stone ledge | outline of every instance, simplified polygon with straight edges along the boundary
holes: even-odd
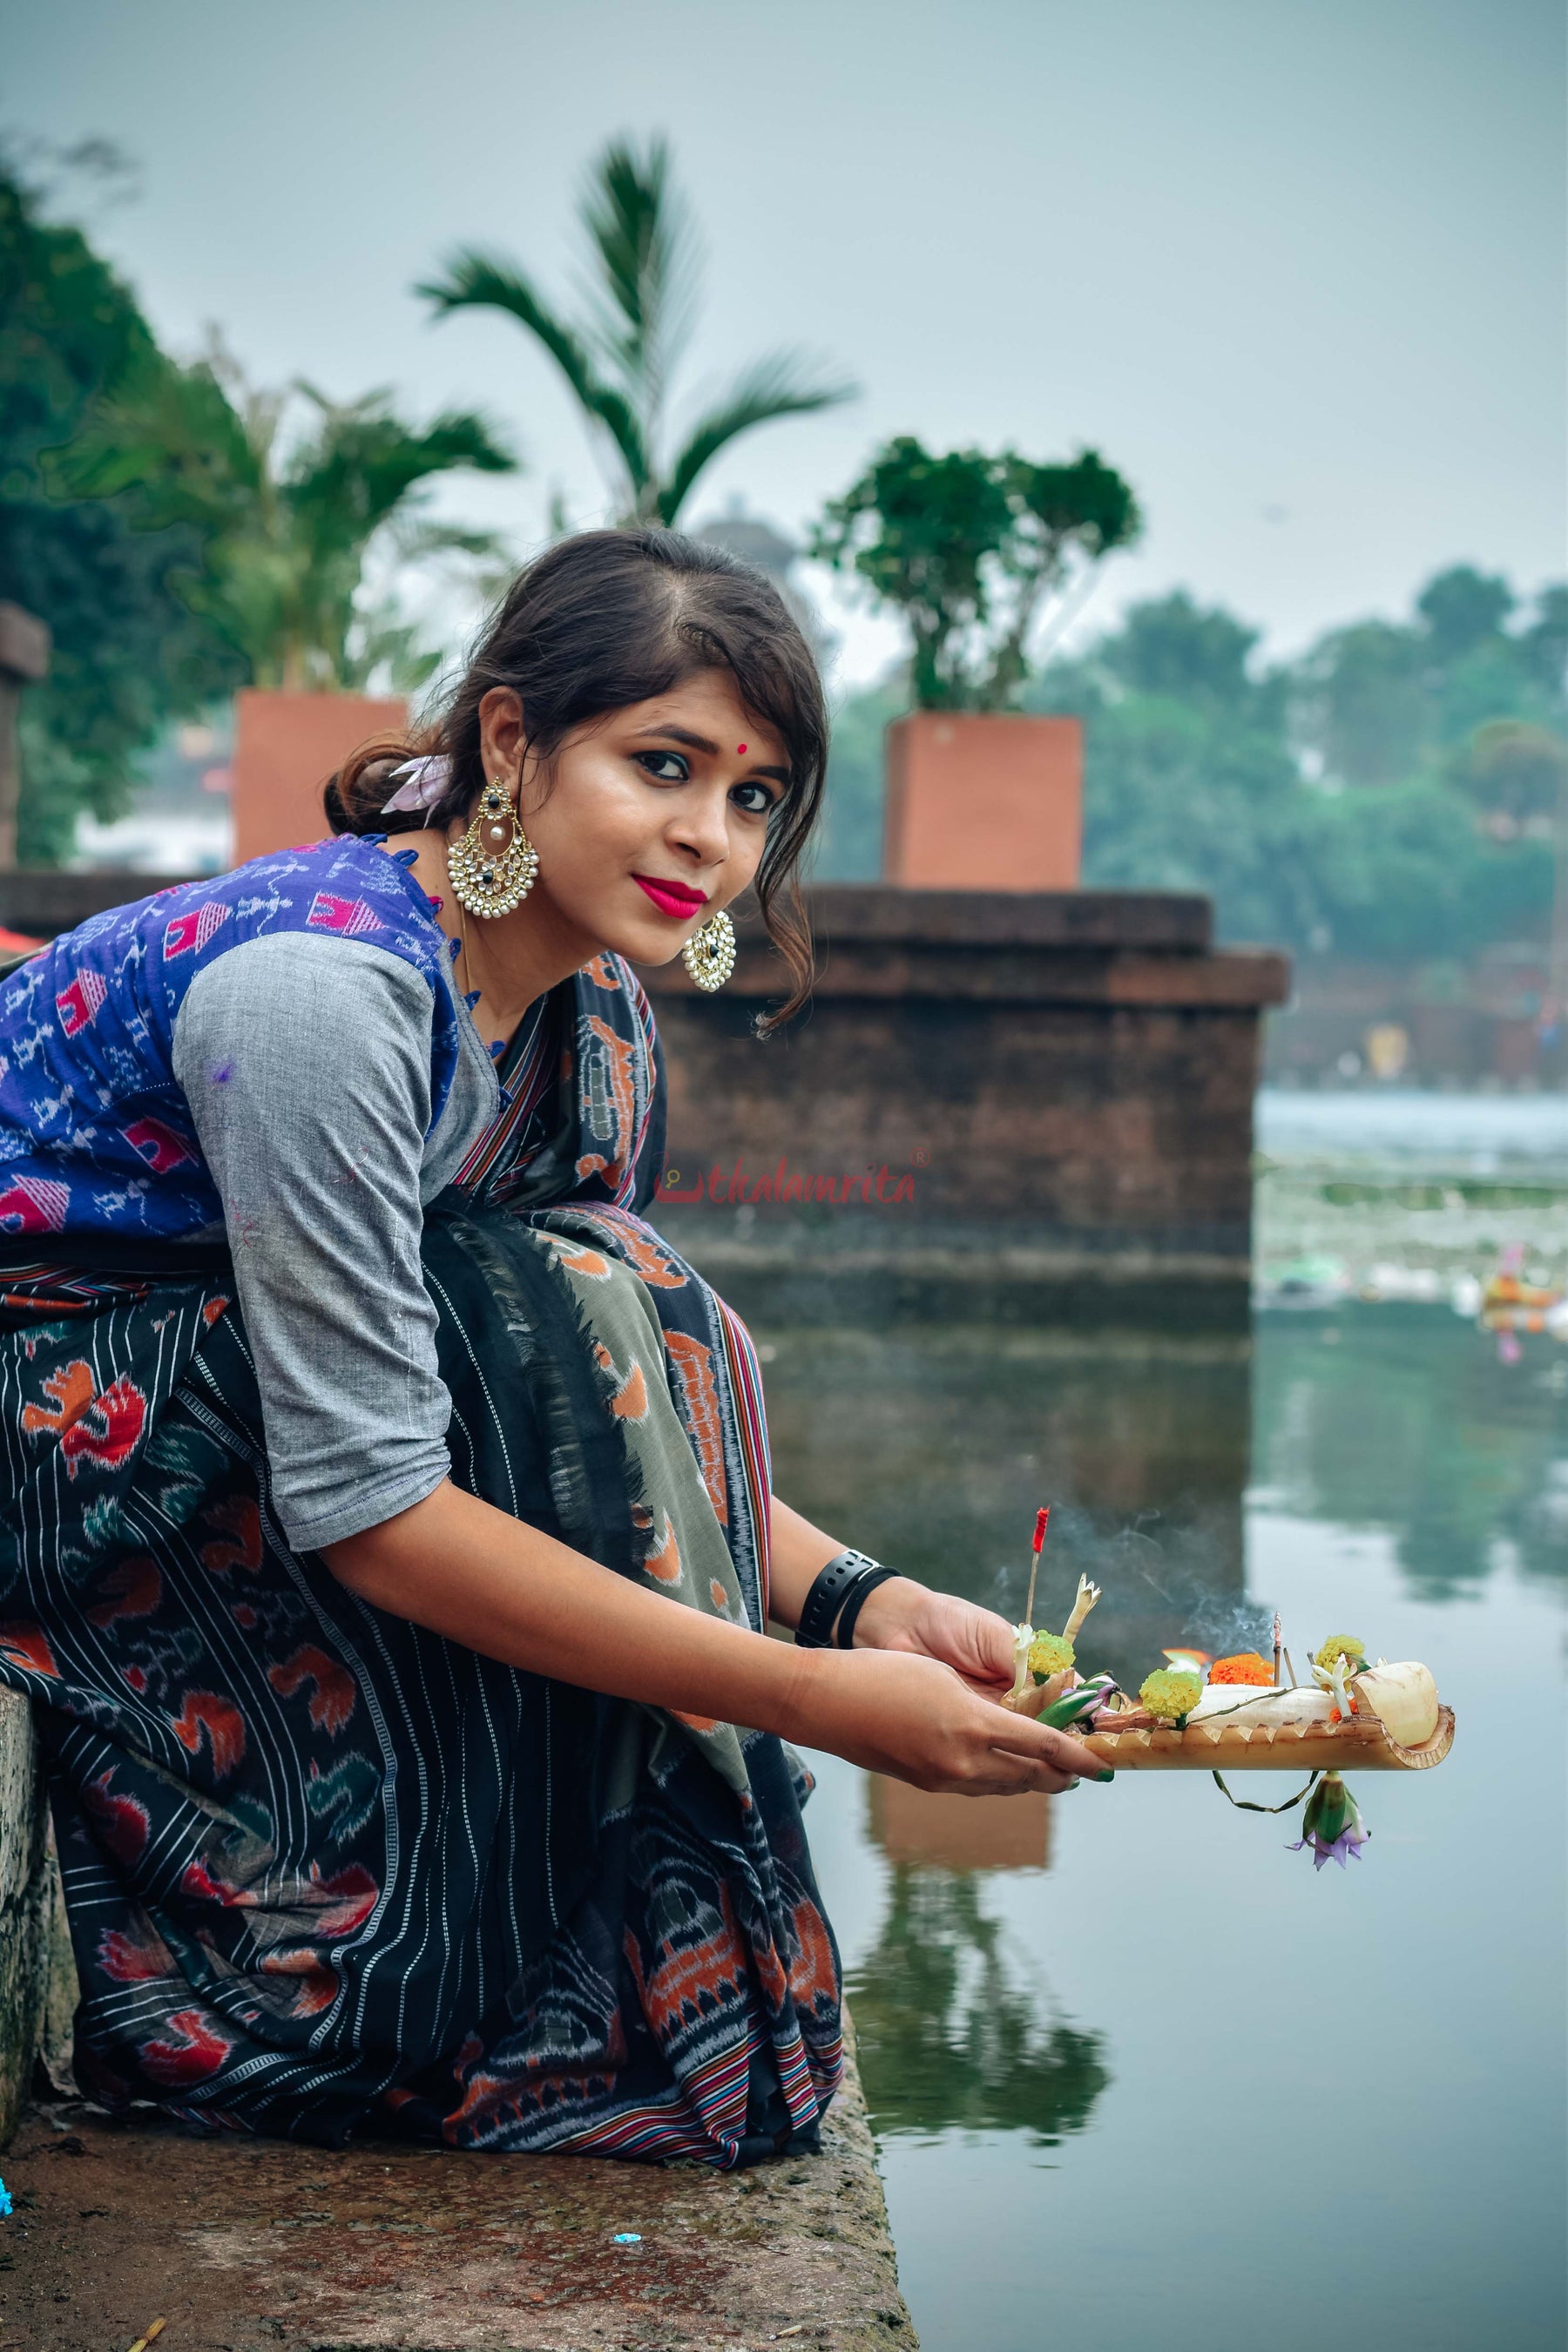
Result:
[[[919,2347],[902,2296],[854,2059],[824,2132],[824,2152],[723,2177],[696,2166],[645,2167],[584,2158],[473,2156],[368,2142],[341,2153],[252,2139],[193,2139],[163,2130],[112,2126],[76,2105],[32,2112],[25,2121],[4,2168],[17,2210],[6,2231],[6,2338],[57,2352],[100,2352],[163,2316],[170,2352],[753,2352],[778,2343],[868,2352]],[[626,2230],[641,2233],[636,2247],[613,2243]]]

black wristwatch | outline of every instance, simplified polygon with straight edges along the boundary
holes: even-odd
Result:
[[[852,1646],[854,1629],[865,1600],[879,1586],[900,1573],[852,1549],[846,1549],[826,1563],[815,1579],[803,1605],[795,1635],[796,1646],[814,1648],[836,1645],[847,1651]]]

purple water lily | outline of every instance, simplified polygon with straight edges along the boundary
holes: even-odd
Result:
[[[1302,1820],[1302,1838],[1288,1846],[1289,1851],[1312,1850],[1315,1870],[1321,1870],[1326,1861],[1334,1860],[1343,1868],[1348,1856],[1359,1857],[1360,1850],[1369,1837],[1355,1801],[1340,1775],[1332,1771],[1325,1773],[1308,1799]]]

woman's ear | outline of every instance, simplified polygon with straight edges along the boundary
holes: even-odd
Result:
[[[487,781],[500,775],[510,785],[518,781],[525,747],[522,706],[519,696],[513,688],[500,687],[489,689],[478,704],[481,751]]]

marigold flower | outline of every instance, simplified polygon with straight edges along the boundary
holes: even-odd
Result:
[[[1332,1636],[1324,1642],[1314,1655],[1312,1663],[1331,1674],[1335,1666],[1342,1664],[1353,1673],[1365,1662],[1365,1647],[1357,1636]]]
[[[1181,1724],[1201,1697],[1202,1685],[1196,1675],[1166,1670],[1158,1670],[1146,1676],[1138,1692],[1142,1705],[1161,1722]]]
[[[1027,1663],[1037,1683],[1043,1683],[1055,1674],[1072,1667],[1075,1664],[1075,1648],[1072,1640],[1046,1632],[1035,1633],[1027,1654]]]
[[[1255,1652],[1236,1654],[1216,1660],[1209,1671],[1209,1685],[1234,1685],[1272,1688],[1274,1680],[1272,1669],[1260,1654]]]

